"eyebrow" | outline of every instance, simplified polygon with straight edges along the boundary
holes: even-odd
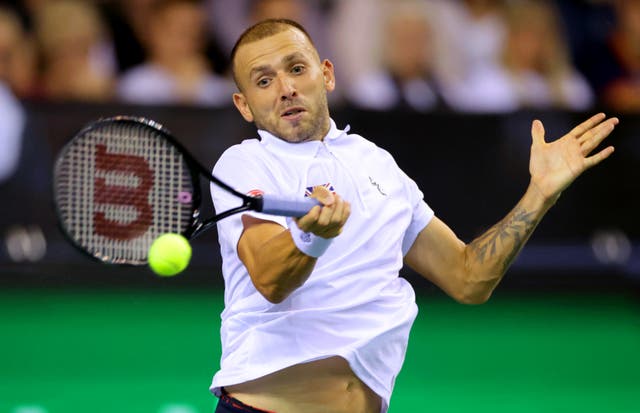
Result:
[[[295,60],[302,60],[302,59],[306,60],[306,56],[301,52],[295,52],[291,54],[286,56],[282,59],[282,62],[286,64],[291,62]]]
[[[307,57],[301,52],[295,52],[282,58],[281,62],[284,66],[296,60],[307,60]],[[257,74],[273,71],[272,67],[269,65],[263,65],[252,68],[250,71],[250,78],[252,78]]]

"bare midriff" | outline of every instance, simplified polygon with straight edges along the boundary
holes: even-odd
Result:
[[[307,363],[295,365],[252,381],[230,386],[225,386],[225,390],[230,396],[258,409],[281,413],[379,413],[381,408],[381,399],[353,373],[345,359],[336,356]]]

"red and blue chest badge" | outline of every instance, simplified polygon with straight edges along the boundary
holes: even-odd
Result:
[[[335,190],[332,184],[330,183],[325,183],[325,184],[310,186],[306,187],[304,195],[306,197],[310,197],[312,194],[314,188],[318,186],[320,186],[324,187],[330,191],[331,192],[335,194]]]

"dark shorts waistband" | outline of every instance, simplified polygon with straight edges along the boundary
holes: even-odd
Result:
[[[216,408],[215,413],[277,413],[271,411],[263,410],[247,405],[240,401],[232,397],[228,394],[222,388],[222,394],[219,398],[218,404]]]

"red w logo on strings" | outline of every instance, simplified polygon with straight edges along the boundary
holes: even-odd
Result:
[[[143,157],[116,153],[108,153],[105,145],[96,144],[95,164],[96,172],[101,174],[94,177],[94,209],[93,217],[95,233],[116,240],[128,240],[136,238],[144,234],[153,223],[153,209],[149,202],[149,193],[153,185],[154,175],[147,162]],[[107,218],[105,212],[96,210],[98,205],[115,209],[113,214],[123,219],[117,220]],[[127,217],[124,207],[135,210],[135,217]],[[106,176],[119,177],[108,182]]]

